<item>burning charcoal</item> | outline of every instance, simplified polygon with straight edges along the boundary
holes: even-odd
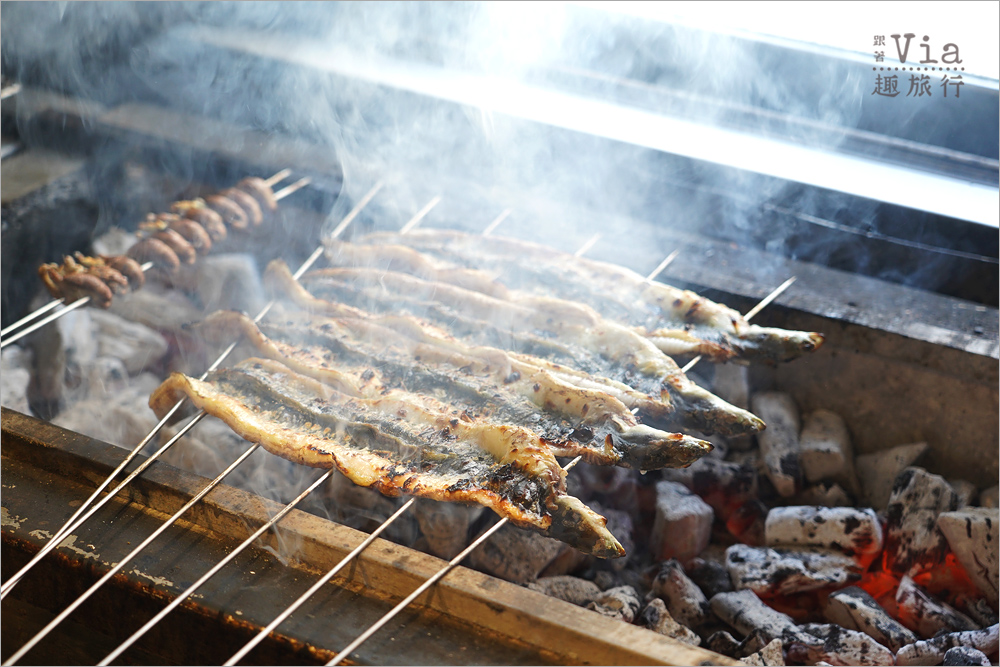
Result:
[[[785,664],[783,650],[783,644],[781,639],[774,639],[760,650],[746,657],[739,659],[740,663],[748,665],[763,666],[779,666],[783,667]]]
[[[812,646],[822,645],[816,638],[800,630],[792,618],[769,607],[751,590],[742,590],[737,592],[717,594],[710,601],[711,610],[721,619],[742,634],[748,635],[756,631],[769,641],[779,637],[787,642],[795,642]]]
[[[994,508],[1000,506],[1000,485],[995,485],[981,491],[979,495],[979,506]]]
[[[949,479],[949,483],[958,496],[958,509],[968,506],[973,505],[978,494],[978,488],[972,483],[963,479]]]
[[[710,609],[708,600],[702,591],[685,573],[677,560],[671,559],[660,564],[660,570],[652,584],[650,594],[664,601],[672,617],[689,628],[698,629],[708,621]]]
[[[593,601],[587,604],[587,608],[608,617],[630,623],[635,619],[641,605],[640,597],[634,588],[630,586],[620,586],[605,591]]]
[[[930,637],[942,631],[954,633],[979,629],[975,623],[965,615],[946,604],[933,598],[915,584],[909,576],[904,576],[900,582],[896,593],[897,617],[901,623],[923,637]]]
[[[749,589],[760,595],[769,597],[812,590],[829,586],[841,586],[860,579],[861,569],[853,558],[829,549],[810,548],[790,549],[775,549],[754,547],[738,544],[727,548],[727,568],[737,590]]]
[[[468,545],[468,532],[471,525],[481,513],[484,508],[477,505],[471,506],[420,499],[414,507],[414,514],[423,535],[427,541],[430,552],[443,559],[450,560]]]
[[[970,599],[966,598],[960,602],[957,599],[956,602],[963,612],[973,620],[981,627],[986,627],[996,624],[1000,621],[1000,616],[994,608],[983,598]]]
[[[756,498],[758,494],[758,481],[756,471],[751,467],[728,461],[722,461],[705,456],[687,468],[679,469],[668,469],[662,471],[664,479],[680,483],[703,499],[719,516],[724,518],[749,499]]]
[[[711,529],[714,516],[713,511],[704,501],[681,484],[668,481],[661,481],[656,484],[656,514],[651,539],[651,548],[656,559],[676,558],[685,561],[697,555],[707,546],[711,536]]]
[[[806,480],[813,483],[825,480],[837,481],[856,495],[860,489],[854,468],[854,456],[850,436],[846,424],[841,416],[831,411],[821,409],[813,412],[805,417],[800,438],[800,454],[803,473]]]
[[[881,552],[883,544],[883,531],[878,517],[872,509],[861,510],[847,507],[829,508],[813,506],[776,507],[768,513],[765,528],[767,546],[794,545],[822,547],[837,550],[854,557],[865,567]]]
[[[839,507],[852,505],[853,503],[847,493],[839,484],[833,483],[823,483],[808,487],[794,498],[802,505],[809,505],[829,507]]]
[[[687,572],[691,580],[710,598],[720,593],[724,593],[733,591],[732,581],[723,563],[695,557],[689,564]]]
[[[896,656],[896,663],[901,666],[910,665],[939,665],[949,650],[956,647],[966,647],[981,651],[987,655],[995,655],[1000,647],[1000,626],[995,625],[981,630],[945,634],[911,644],[900,649]]]
[[[524,583],[535,580],[540,572],[561,552],[564,543],[538,534],[507,525],[500,529],[470,555],[469,562],[474,568],[515,583]]]
[[[790,395],[779,392],[769,392],[755,395],[752,400],[752,412],[761,418],[767,425],[766,430],[757,434],[758,441],[765,462],[767,475],[777,491],[783,497],[791,497],[801,485],[800,445],[799,440],[800,425],[798,408]]]
[[[943,534],[935,526],[940,513],[956,510],[958,498],[951,487],[942,477],[930,474],[920,468],[911,467],[906,469],[899,475],[894,483],[887,511],[886,553],[890,571],[897,575],[912,574],[940,563],[947,552],[948,544]]]
[[[831,664],[848,665],[893,665],[895,661],[892,651],[877,642],[865,633],[845,629],[835,624],[804,624],[801,629],[823,641],[822,649],[806,649],[810,661],[825,661]]]
[[[978,508],[968,507],[957,511],[940,513],[937,520],[937,526],[945,536],[955,555],[979,590],[995,607],[998,603],[998,583],[1000,576],[998,545],[1000,541],[1000,510],[993,508]]]
[[[527,585],[529,589],[566,601],[579,606],[584,606],[600,597],[602,592],[596,584],[581,578],[569,576],[542,577],[536,581]]]
[[[691,645],[699,646],[701,642],[700,637],[687,627],[673,619],[662,599],[654,598],[646,606],[639,615],[637,624],[661,634]]]
[[[824,610],[824,618],[847,629],[860,631],[866,633],[882,645],[896,652],[902,647],[917,641],[916,635],[890,617],[874,598],[861,588],[849,587],[829,595],[827,604]]]
[[[742,543],[752,546],[763,546],[765,542],[765,524],[769,509],[760,501],[755,499],[750,499],[734,511],[726,520],[726,527],[730,534]]]
[[[148,406],[149,395],[159,383],[159,379],[148,372],[130,380],[127,386],[112,396],[101,396],[79,401],[51,420],[53,424],[123,447],[132,447],[148,434],[157,421],[155,415]]]
[[[887,506],[895,479],[903,470],[916,462],[928,449],[928,445],[922,442],[912,444],[902,445],[886,450],[856,457],[855,467],[861,488],[863,504],[879,510]]]
[[[608,570],[598,570],[594,576],[594,583],[599,587],[601,591],[606,591],[616,587],[622,585],[621,579],[618,573]]]
[[[942,664],[946,666],[987,666],[991,665],[989,658],[982,652],[972,648],[966,647],[955,647],[950,649],[945,653]]]

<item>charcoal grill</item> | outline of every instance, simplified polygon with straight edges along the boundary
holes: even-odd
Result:
[[[819,263],[792,259],[708,233],[666,228],[635,210],[611,214],[581,202],[551,201],[406,171],[403,197],[420,202],[441,194],[442,202],[423,224],[478,231],[508,207],[515,211],[503,222],[505,234],[572,251],[601,229],[628,229],[628,236],[604,233],[587,255],[648,271],[674,249],[680,252],[661,277],[745,312],[786,277],[796,275],[797,284],[757,317],[760,324],[824,333],[828,339],[819,353],[779,367],[753,369],[752,385],[792,392],[804,411],[827,407],[846,416],[859,454],[922,439],[931,446],[924,466],[945,476],[966,478],[982,487],[996,482],[998,318],[995,294],[978,302],[882,280]],[[24,311],[31,288],[17,273],[32,272],[42,258],[84,246],[91,216],[124,190],[96,191],[81,185],[86,169],[130,159],[143,161],[166,189],[189,180],[222,184],[243,173],[270,173],[284,167],[313,176],[315,184],[286,217],[286,258],[299,261],[317,244],[324,216],[342,189],[341,163],[295,137],[249,131],[239,123],[148,100],[100,102],[26,87],[3,104],[8,119],[15,113],[30,149],[4,161],[5,176],[17,169],[16,184],[4,179],[4,214],[22,226],[5,227],[4,278],[4,325]],[[365,663],[611,663],[720,664],[727,659],[594,614],[482,574],[460,567],[353,656]],[[136,662],[223,662],[364,537],[356,530],[295,510],[281,524],[302,543],[292,562],[284,563],[264,547],[281,548],[268,536],[142,639],[124,658]],[[29,656],[35,662],[98,661],[279,508],[265,499],[222,485],[196,506],[129,571],[117,577]],[[122,450],[3,408],[3,578],[22,566],[122,458]],[[112,504],[41,565],[4,602],[4,658],[96,580],[107,567],[205,485],[205,479],[157,462]],[[248,657],[259,663],[323,662],[443,565],[437,559],[381,539]],[[289,61],[267,49],[281,40],[238,40],[218,30],[185,35],[187,41],[220,54]],[[28,236],[28,220],[48,230],[55,206],[83,221],[79,237]],[[378,208],[365,223],[390,230],[401,212]],[[330,75],[312,62],[291,60],[292,70]],[[556,211],[573,227],[539,225]]]

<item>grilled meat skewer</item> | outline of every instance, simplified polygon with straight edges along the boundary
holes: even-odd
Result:
[[[451,283],[448,274],[436,275],[434,271],[444,269],[468,279],[468,273],[454,271],[455,267],[487,270],[489,276],[512,288],[522,289],[540,295],[551,295],[586,303],[613,320],[638,328],[666,354],[701,354],[714,361],[737,359],[749,361],[786,361],[819,348],[823,340],[822,334],[761,327],[749,323],[736,311],[686,290],[681,290],[660,282],[650,282],[627,268],[557,252],[544,246],[515,240],[436,230],[415,230],[411,234],[379,233],[365,237],[362,242],[377,247],[396,246],[390,250],[369,251],[366,261],[360,250],[338,243],[329,244],[333,263],[350,261],[351,253],[362,261],[352,261],[353,265],[390,262],[396,269]],[[420,251],[407,253],[399,247]]]
[[[193,328],[206,340],[222,345],[236,338],[251,346],[254,354],[277,360],[298,372],[369,398],[377,397],[385,386],[395,387],[421,401],[419,393],[429,393],[453,407],[452,413],[470,415],[532,428],[557,456],[583,456],[589,463],[647,469],[687,466],[711,450],[711,444],[684,435],[663,432],[637,423],[632,413],[611,395],[566,384],[544,370],[533,371],[528,364],[508,359],[501,350],[466,347],[457,342],[435,337],[414,322],[391,318],[328,318],[294,312],[264,325],[257,325],[246,315],[224,311],[214,313]]]
[[[735,435],[756,432],[764,427],[763,422],[748,412],[731,405],[690,381],[672,359],[630,328],[607,321],[588,307],[564,300],[536,297],[520,302],[507,301],[455,286],[431,282],[396,272],[361,269],[329,269],[307,273],[302,279],[304,286],[317,297],[348,302],[355,306],[380,312],[401,310],[417,316],[426,315],[458,336],[477,344],[511,348],[511,331],[525,339],[538,340],[539,345],[516,345],[518,351],[540,356],[555,363],[618,381],[676,406],[676,412],[664,423],[682,425],[708,433]],[[553,350],[553,342],[573,349],[568,358]]]
[[[536,530],[596,556],[607,558],[623,556],[625,551],[605,526],[605,520],[565,492],[565,474],[537,436],[520,427],[491,425],[482,420],[450,417],[445,407],[428,398],[424,410],[389,389],[377,400],[358,397],[296,373],[275,361],[251,358],[232,369],[213,371],[204,382],[174,373],[150,397],[150,406],[161,419],[181,397],[188,397],[193,406],[225,421],[239,435],[288,460],[314,467],[335,467],[358,485],[371,487],[390,497],[403,493],[432,499],[481,503],[520,526]]]

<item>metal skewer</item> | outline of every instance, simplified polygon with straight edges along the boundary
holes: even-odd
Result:
[[[224,665],[234,665],[252,650],[324,585],[359,555],[380,534],[401,515],[410,509],[415,502],[415,498],[411,498],[371,533],[368,537],[284,610],[281,614],[265,627],[249,642],[228,660]],[[417,214],[420,218],[415,217],[401,228],[400,234],[405,234],[413,230],[420,222],[423,216],[437,204],[441,197],[437,197]],[[509,208],[485,228],[483,235],[496,229],[499,225],[510,213]]]
[[[181,399],[166,414],[78,509],[29,562],[0,587],[0,599],[6,596],[28,571],[48,553],[59,545],[63,538],[74,530],[111,499],[179,439],[182,434],[200,420],[206,413],[201,413],[178,434],[142,464],[109,494],[88,509],[88,507],[112,481],[159,432],[182,406],[186,399]],[[337,237],[371,200],[383,185],[378,182],[372,189],[348,214],[332,234]],[[204,380],[208,373],[216,369],[236,347],[237,342],[233,342],[216,360],[199,379]],[[302,265],[294,275],[297,279],[323,254],[321,245]],[[276,303],[271,299],[253,321],[259,322]]]
[[[581,257],[593,247],[598,241],[601,237],[600,233],[594,235],[589,239],[574,253],[574,257]]]
[[[300,502],[320,485],[331,477],[336,469],[332,468],[324,473],[297,497],[282,509],[213,567],[149,621],[134,633],[117,648],[105,657],[98,665],[108,665],[174,609],[195,592],[198,588],[246,549],[262,535],[283,518]]]
[[[795,282],[796,277],[792,276],[764,298],[745,315],[744,319],[748,321],[773,301],[791,286]],[[690,370],[702,359],[702,355],[698,355],[685,365],[681,370],[686,373]]]
[[[445,576],[458,565],[473,551],[501,527],[508,522],[508,518],[503,518],[474,541],[464,550],[456,556],[443,568],[436,573],[352,642],[332,659],[326,665],[336,665],[342,661],[418,597]],[[749,318],[756,314],[790,286],[794,281],[794,277],[777,288],[748,313]],[[578,456],[563,468],[567,471],[575,465],[582,457]],[[700,357],[692,361],[687,367],[693,366]],[[659,268],[652,275],[663,270]]]
[[[66,308],[50,316],[43,321],[37,322],[29,328],[18,332],[12,337],[0,341],[0,349],[12,344],[18,340],[69,312],[90,303],[91,297],[84,296],[70,304]],[[0,336],[6,336],[20,326],[37,318],[60,304],[65,303],[65,299],[55,299],[0,331]],[[308,176],[273,194],[276,201],[280,200],[309,184],[311,180]],[[287,168],[278,172],[264,181],[269,187],[273,186],[288,177],[292,172]],[[144,273],[152,267],[152,262],[147,262],[140,266]]]
[[[495,229],[512,213],[512,209],[507,208],[503,212],[486,227],[482,233],[482,236],[490,236]]]
[[[12,664],[26,653],[116,573],[121,569],[190,508],[214,488],[234,469],[260,446],[255,444],[232,464],[132,551],[80,597],[37,634],[5,664]],[[157,617],[137,632],[118,652],[123,651],[204,582],[216,573],[228,562],[253,541],[254,537],[243,544],[223,562],[218,564],[183,595]],[[118,487],[115,492],[140,473],[208,414],[202,409],[176,435]],[[318,481],[258,532],[260,534],[279,520],[317,486]],[[297,280],[318,259],[322,252],[321,245],[303,264],[294,275]],[[407,224],[410,229],[420,222],[439,200],[439,196],[414,216]],[[200,379],[204,380],[236,347],[238,341],[231,344]],[[349,214],[351,220],[379,189],[380,184]],[[254,319],[258,323],[274,304],[272,299]],[[77,525],[91,515],[113,496],[112,493],[94,507]],[[171,413],[179,409],[186,399],[182,399],[171,409]],[[345,229],[343,223],[337,230]]]

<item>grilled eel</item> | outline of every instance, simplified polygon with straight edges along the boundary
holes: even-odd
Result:
[[[450,282],[495,295],[506,287],[583,302],[612,320],[635,327],[667,355],[702,355],[717,362],[733,359],[749,361],[787,361],[819,348],[823,341],[822,334],[761,327],[748,323],[738,312],[691,292],[646,279],[630,269],[604,262],[580,258],[536,244],[506,238],[437,230],[415,230],[405,235],[394,233],[373,233],[360,241],[380,248],[364,251],[340,242],[330,242],[328,253],[332,263],[345,266],[387,266],[432,280]]]
[[[685,435],[661,431],[641,424],[619,399],[605,391],[606,385],[576,386],[527,360],[513,359],[499,349],[467,346],[410,319],[401,317],[331,318],[297,312],[270,318],[266,324],[255,324],[249,316],[231,311],[218,311],[192,327],[205,341],[222,345],[236,339],[252,348],[252,354],[267,357],[352,395],[372,399],[379,397],[387,386],[418,405],[427,394],[450,405],[452,416],[463,415],[532,428],[555,456],[581,456],[589,463],[647,470],[689,465],[713,449],[710,443]]]
[[[632,329],[607,321],[587,306],[557,299],[535,298],[529,303],[513,303],[452,285],[432,283],[401,273],[360,269],[328,269],[309,273],[301,278],[307,289],[296,286],[286,266],[272,264],[266,277],[268,284],[279,288],[302,306],[322,313],[343,308],[343,304],[374,311],[399,311],[430,318],[456,336],[480,345],[510,349],[542,358],[561,368],[568,367],[625,384],[675,408],[667,415],[646,415],[658,425],[689,427],[708,434],[739,435],[763,430],[765,424],[751,413],[731,405],[690,381],[672,360]]]
[[[449,406],[427,396],[418,403],[389,386],[374,399],[353,395],[345,385],[332,386],[295,372],[274,360],[250,358],[233,368],[213,371],[203,382],[175,372],[151,395],[150,406],[160,419],[183,397],[190,399],[190,404],[226,422],[240,436],[287,460],[313,467],[336,468],[356,484],[373,488],[390,497],[405,494],[438,500],[480,503],[518,526],[535,530],[603,559],[624,556],[623,548],[606,527],[606,520],[565,492],[565,473],[539,437],[524,427],[492,424],[487,419],[450,415]]]

